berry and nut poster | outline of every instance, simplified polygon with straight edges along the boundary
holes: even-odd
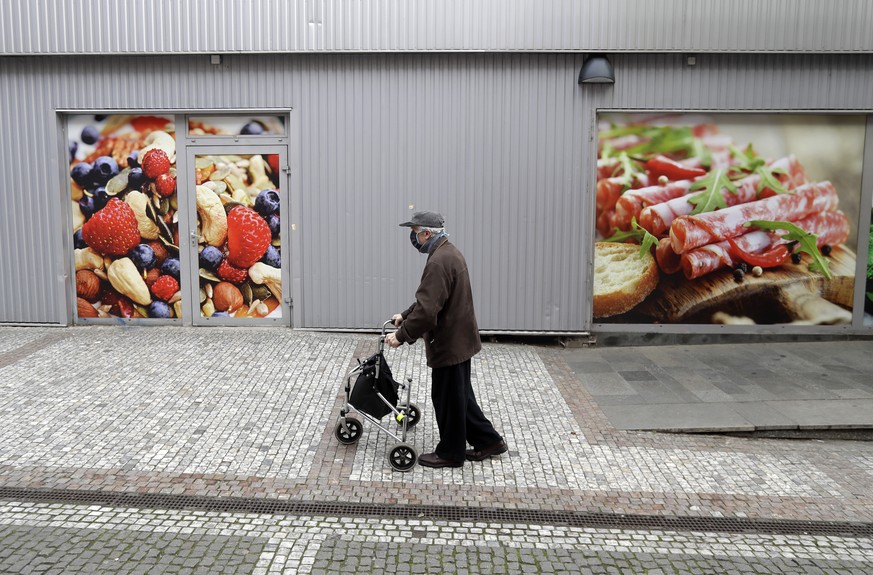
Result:
[[[180,318],[182,313],[181,269],[179,255],[178,198],[176,188],[176,143],[174,117],[118,115],[75,115],[68,118],[71,199],[75,261],[75,282],[78,318]]]
[[[277,154],[250,154],[246,155],[200,155],[195,158],[196,203],[198,216],[198,253],[200,292],[200,312],[203,317],[228,316],[238,318],[282,317],[281,299],[282,295],[280,224],[280,197],[278,185],[279,158]]]
[[[182,318],[183,293],[188,293],[180,261],[179,226],[180,215],[176,167],[176,133],[173,116],[141,115],[77,115],[68,117],[71,203],[76,276],[77,318]],[[197,155],[192,175],[195,183],[198,250],[199,316],[211,318],[281,318],[282,312],[279,169],[278,154]],[[253,118],[229,133],[269,134],[269,119]],[[200,121],[195,129],[206,135],[228,134],[226,123],[208,124]]]
[[[598,117],[593,314],[595,323],[666,323],[842,325],[852,323],[865,125],[863,116],[742,114],[603,114]]]

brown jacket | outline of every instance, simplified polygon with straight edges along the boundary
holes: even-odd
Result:
[[[412,343],[420,338],[424,338],[428,366],[432,368],[444,367],[465,362],[481,350],[481,343],[473,305],[472,291],[465,259],[458,249],[445,238],[441,238],[435,249],[429,253],[416,294],[416,302],[401,314],[404,320],[395,335],[400,342]]]

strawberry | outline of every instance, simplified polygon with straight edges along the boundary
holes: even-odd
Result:
[[[227,214],[227,235],[228,261],[235,266],[241,268],[248,268],[255,263],[264,255],[272,240],[272,234],[266,221],[253,209],[243,206],[236,206]]]
[[[162,197],[171,197],[176,190],[176,178],[168,173],[165,173],[158,176],[155,183],[157,193]]]
[[[248,273],[246,269],[238,268],[232,265],[226,260],[222,260],[217,270],[217,275],[224,280],[236,284],[242,284],[248,277]]]
[[[171,165],[167,153],[157,147],[148,151],[142,159],[140,164],[144,174],[149,178],[154,180],[163,174],[167,173]]]
[[[140,243],[140,235],[135,214],[132,208],[125,202],[117,198],[111,198],[104,208],[95,213],[84,225],[82,229],[82,239],[89,246],[104,255],[125,255],[134,247]]]
[[[268,154],[267,157],[267,162],[271,169],[273,176],[278,175],[279,167],[279,154]]]
[[[151,291],[158,299],[165,301],[169,301],[179,289],[179,284],[175,278],[169,275],[162,275],[151,285]]]

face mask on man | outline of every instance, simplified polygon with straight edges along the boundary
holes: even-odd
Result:
[[[418,235],[416,232],[412,231],[410,233],[410,239],[411,243],[416,250],[420,251],[423,245],[418,240]]]

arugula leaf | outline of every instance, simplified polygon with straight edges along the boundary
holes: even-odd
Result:
[[[722,188],[726,189],[735,195],[737,194],[736,186],[732,183],[723,169],[719,169],[708,172],[704,177],[697,180],[692,184],[690,189],[694,190],[703,188],[706,190],[687,199],[687,201],[695,206],[692,215],[726,208],[727,206],[722,194]]]
[[[765,166],[760,166],[754,172],[760,176],[760,180],[756,188],[758,195],[766,188],[769,188],[778,194],[790,193],[788,191],[775,175],[787,175],[787,171],[782,168],[769,168]]]
[[[781,236],[784,239],[798,242],[797,246],[800,251],[805,252],[810,255],[812,261],[809,265],[810,271],[817,271],[821,273],[828,279],[832,279],[832,274],[829,269],[829,262],[821,253],[817,245],[817,236],[802,229],[793,223],[785,221],[752,220],[743,224],[746,226],[752,226],[766,230],[785,230],[789,232]]]
[[[690,127],[662,126],[656,127],[657,131],[646,134],[650,139],[626,150],[627,154],[634,155],[663,154],[668,155],[672,154],[683,153],[688,156],[694,152],[694,144],[696,140]]]
[[[623,243],[630,239],[639,242],[641,246],[639,257],[642,258],[648,252],[649,252],[658,245],[658,239],[645,229],[639,225],[635,217],[632,217],[631,230],[627,231],[622,231],[615,227],[615,233],[603,241]]]
[[[757,155],[750,143],[743,151],[731,145],[729,149],[731,157],[734,159],[734,164],[729,167],[729,176],[732,179],[738,179],[754,172],[758,168],[765,165],[765,161]]]

